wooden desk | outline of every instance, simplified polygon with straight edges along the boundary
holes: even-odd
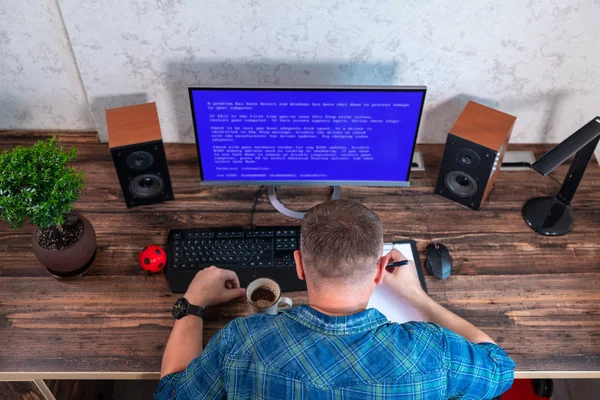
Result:
[[[76,166],[84,169],[86,186],[76,208],[92,222],[98,237],[97,262],[83,278],[58,281],[47,274],[31,252],[32,226],[14,232],[4,223],[0,223],[0,380],[67,379],[129,379],[158,377],[161,358],[173,321],[169,311],[177,296],[170,292],[163,275],[147,275],[137,265],[138,252],[147,244],[165,245],[168,228],[248,225],[256,187],[200,188],[195,145],[166,145],[176,201],[134,209],[126,209],[106,144],[97,143],[95,134],[59,133],[58,138],[66,147],[77,146],[79,150]],[[377,212],[384,224],[386,241],[407,238],[416,239],[422,261],[428,240],[428,225],[433,240],[447,244],[454,259],[453,276],[445,281],[426,276],[431,297],[478,326],[498,342],[517,362],[517,377],[600,377],[600,166],[593,160],[573,201],[575,228],[567,236],[550,238],[536,234],[521,220],[521,207],[529,197],[556,193],[558,184],[531,171],[501,173],[486,209],[479,211],[469,210],[433,193],[443,147],[439,145],[422,145],[427,171],[413,173],[411,189],[343,187],[342,198],[359,200]],[[210,309],[205,326],[205,342],[233,318],[251,312],[243,300]],[[282,199],[295,208],[305,208],[327,199],[328,188],[290,188],[280,191]],[[273,210],[264,194],[258,206],[255,218],[256,225],[299,224]],[[46,137],[45,133],[0,132],[0,150]],[[538,157],[551,146],[512,146],[521,149],[533,149]],[[291,293],[295,305],[307,302],[306,292]],[[567,167],[562,167],[555,175],[562,181]]]

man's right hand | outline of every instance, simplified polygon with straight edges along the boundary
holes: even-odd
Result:
[[[462,318],[441,306],[428,296],[426,292],[422,289],[414,262],[409,260],[409,264],[399,267],[395,267],[389,271],[384,272],[384,281],[396,293],[416,308],[424,321],[433,322],[458,334],[467,340],[476,343],[486,342],[493,343],[495,342],[486,334]],[[388,257],[387,263],[398,262],[406,259],[400,252],[395,249],[383,257]]]
[[[235,272],[226,269],[222,269],[212,266],[198,272],[190,284],[186,293],[184,296],[191,304],[205,307],[229,301],[237,297],[244,296],[246,290],[240,287],[239,280]]]
[[[410,301],[427,295],[423,290],[417,273],[415,263],[409,260],[408,261],[398,250],[394,249],[383,257],[388,257],[388,264],[405,260],[407,260],[408,264],[403,266],[390,268],[385,271],[384,276],[384,282],[390,287],[400,296]]]

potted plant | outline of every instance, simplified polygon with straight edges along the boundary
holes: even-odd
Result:
[[[90,268],[95,258],[96,250],[96,238],[94,229],[88,220],[81,215],[71,212],[73,203],[79,198],[83,187],[83,172],[66,165],[76,157],[77,150],[74,148],[67,152],[57,145],[56,138],[38,142],[29,148],[18,146],[11,150],[7,150],[0,154],[0,218],[13,225],[15,229],[21,227],[26,220],[38,227],[33,237],[33,252],[51,275],[62,278],[82,275]]]

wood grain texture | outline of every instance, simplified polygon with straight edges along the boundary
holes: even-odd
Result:
[[[153,141],[162,140],[162,136],[157,112],[156,103],[147,103],[138,105],[109,109],[106,110],[107,131],[110,148],[112,148]]]
[[[45,400],[45,397],[37,387],[34,382],[22,381],[24,382],[0,382],[0,399],[5,400]]]
[[[86,373],[118,372],[127,373],[159,373],[161,358],[173,321],[169,311],[177,296],[170,292],[163,275],[148,275],[137,266],[137,253],[147,244],[165,245],[169,228],[248,225],[256,187],[201,188],[195,145],[167,144],[166,149],[176,201],[127,210],[107,145],[98,143],[94,133],[56,133],[64,147],[78,146],[79,152],[75,165],[84,170],[86,186],[75,208],[92,222],[98,238],[97,262],[84,277],[60,281],[48,276],[31,252],[32,226],[15,231],[0,222],[0,329],[0,373],[29,372],[38,377],[57,372]],[[447,245],[454,259],[453,276],[444,282],[426,275],[431,297],[478,326],[499,342],[516,361],[518,374],[531,377],[573,375],[585,370],[588,377],[600,375],[600,207],[597,196],[600,189],[600,168],[596,162],[591,163],[572,204],[576,227],[564,237],[549,238],[536,234],[522,221],[521,208],[530,197],[557,193],[558,184],[531,171],[501,172],[485,209],[476,212],[433,193],[444,145],[425,145],[417,148],[424,152],[426,171],[412,173],[410,189],[342,187],[342,198],[362,201],[383,219],[386,241],[415,238],[423,262],[430,237]],[[205,343],[232,318],[252,312],[244,301],[238,300],[208,310],[205,326]],[[286,188],[279,190],[281,200],[292,208],[305,209],[328,198],[329,188]],[[275,212],[264,193],[256,209],[256,225],[295,225],[299,222]],[[48,134],[40,132],[0,132],[0,150],[19,144],[28,145]],[[534,151],[540,157],[550,146],[510,146]],[[299,305],[307,302],[306,292],[287,293]],[[568,166],[562,166],[553,174],[561,181]]]
[[[158,386],[159,380],[118,380],[114,381],[110,380],[49,380],[45,382],[50,389],[56,400],[146,400],[151,399]]]
[[[105,380],[47,380],[45,383],[52,393],[56,400],[70,400],[74,399],[81,400],[107,400],[114,399],[113,395],[114,391],[115,381]],[[135,398],[132,391],[131,399]],[[146,397],[146,399],[152,398],[152,395]]]
[[[517,118],[516,117],[493,108],[488,107],[473,101],[469,101],[449,131],[452,134],[493,150],[497,152],[507,143]]]

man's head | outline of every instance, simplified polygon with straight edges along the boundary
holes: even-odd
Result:
[[[301,226],[301,259],[302,269],[309,285],[316,288],[326,285],[354,287],[371,284],[377,272],[378,262],[381,256],[383,244],[383,235],[381,222],[376,214],[358,202],[345,200],[327,201],[314,207],[306,213]]]

